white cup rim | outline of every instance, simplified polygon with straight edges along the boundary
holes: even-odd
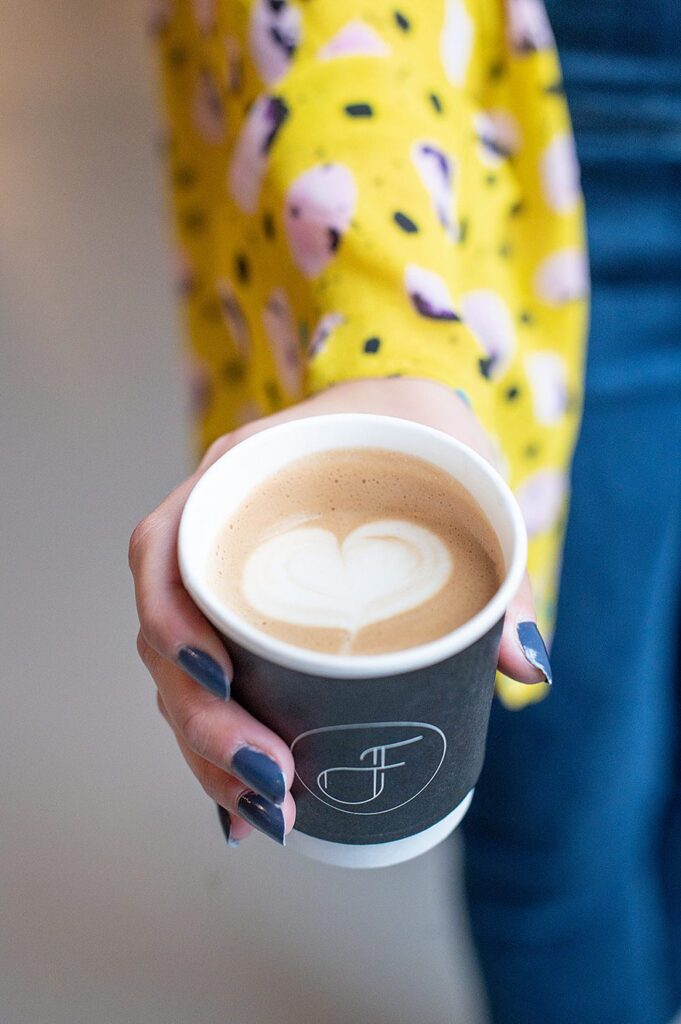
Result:
[[[254,654],[283,667],[322,679],[366,679],[398,675],[439,663],[471,646],[488,632],[502,617],[519,588],[526,568],[527,550],[527,533],[520,509],[509,487],[496,470],[474,450],[446,433],[410,420],[368,413],[334,413],[298,419],[275,425],[250,436],[229,450],[213,463],[197,482],[186,502],[182,513],[178,536],[178,559],[182,580],[193,601],[220,632]],[[402,430],[421,434],[424,439],[436,438],[439,445],[446,443],[475,465],[477,470],[492,483],[513,531],[513,549],[502,584],[487,604],[474,616],[456,629],[432,641],[406,649],[379,654],[347,656],[321,653],[286,643],[261,631],[241,618],[214,594],[204,580],[205,568],[197,565],[191,554],[191,537],[199,522],[197,515],[198,504],[207,488],[215,488],[234,460],[248,456],[254,460],[270,441],[273,432],[294,434],[303,428],[300,424],[323,421],[330,427],[347,425],[350,420],[360,420],[369,432],[378,420],[383,427],[389,419],[389,429],[398,434]],[[384,448],[390,447],[379,440],[371,447]],[[299,456],[293,450],[290,462]],[[419,456],[428,461],[427,453]],[[328,450],[323,445],[317,451]]]

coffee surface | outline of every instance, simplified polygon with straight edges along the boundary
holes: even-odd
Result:
[[[343,655],[383,653],[412,647],[436,639],[463,624],[486,605],[501,584],[505,564],[496,535],[470,493],[446,473],[422,459],[385,449],[347,449],[313,454],[294,461],[256,487],[221,529],[207,567],[208,583],[218,598],[251,625],[280,640],[319,652]]]

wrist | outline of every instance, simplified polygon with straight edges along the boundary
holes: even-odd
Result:
[[[329,386],[317,394],[328,396],[334,395],[334,399],[346,401],[357,411],[376,412],[383,406],[387,411],[393,408],[407,409],[419,414],[433,408],[444,414],[449,410],[468,408],[460,395],[453,389],[438,381],[417,377],[402,376],[398,377],[371,377],[340,381]]]
[[[345,411],[375,413],[409,419],[448,433],[472,447],[492,463],[496,461],[493,447],[486,432],[470,407],[455,390],[440,382],[431,379],[414,377],[393,378],[364,378],[339,382],[330,386],[309,400],[313,403],[336,404]]]

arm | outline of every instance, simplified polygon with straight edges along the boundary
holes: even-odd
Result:
[[[183,503],[194,481],[214,459],[249,433],[286,418],[353,409],[400,415],[437,427],[470,444],[488,459],[507,466],[514,483],[529,472],[515,455],[530,450],[541,430],[525,356],[554,343],[562,367],[563,349],[575,344],[583,315],[575,307],[560,309],[543,263],[557,246],[579,238],[575,218],[554,217],[543,207],[536,175],[537,140],[532,151],[517,153],[519,127],[513,117],[485,116],[479,105],[516,102],[528,68],[507,64],[503,90],[487,71],[501,55],[509,60],[501,7],[483,34],[461,0],[426,7],[413,25],[401,25],[390,12],[368,31],[355,26],[348,35],[355,4],[319,0],[296,22],[297,6],[251,3],[249,25],[234,6],[234,27],[219,43],[241,56],[242,88],[231,90],[232,76],[212,92],[206,74],[219,83],[223,59],[168,87],[181,107],[177,123],[186,128],[184,144],[198,153],[205,151],[202,202],[208,204],[210,233],[183,238],[199,282],[190,296],[190,321],[197,351],[213,370],[211,407],[203,419],[205,440],[214,440],[197,471],[136,529],[130,546],[141,626],[139,652],[157,682],[160,706],[205,791],[231,813],[233,836],[250,830],[244,816],[278,840],[293,826],[292,755],[279,739],[227,699],[232,665],[214,629],[193,606],[179,582],[174,544]],[[533,684],[550,672],[541,641],[522,649],[518,622],[535,622],[527,581],[507,617],[499,664],[505,675]],[[550,464],[565,462],[575,424],[556,401],[561,429],[541,437]],[[274,413],[225,434],[226,416],[243,403]],[[214,35],[201,44],[200,29],[180,4],[179,18],[195,46],[203,45],[208,66],[216,51]],[[200,320],[211,294],[222,306],[221,337]],[[249,763],[233,759],[240,747],[255,747],[269,758],[254,775]],[[555,121],[530,106],[526,128]],[[550,73],[552,57],[536,53],[535,72]],[[564,380],[575,388],[579,344]],[[242,794],[254,788],[271,799],[267,808]],[[371,52],[341,55],[358,44]],[[177,200],[182,223],[187,200]]]

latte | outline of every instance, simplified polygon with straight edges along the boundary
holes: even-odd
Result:
[[[348,448],[318,453],[295,460],[255,488],[220,530],[207,569],[207,582],[217,597],[248,623],[280,640],[319,652],[342,655],[377,654],[414,647],[440,637],[463,624],[486,605],[501,584],[505,563],[495,534],[473,497],[444,471],[419,458],[383,449]]]

